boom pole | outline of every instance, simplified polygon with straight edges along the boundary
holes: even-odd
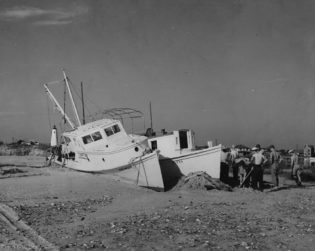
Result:
[[[45,83],[44,86],[44,87],[48,96],[56,106],[58,110],[66,120],[68,122],[72,129],[75,129],[76,128],[72,121],[70,119],[65,112],[54,96],[49,89]]]
[[[63,71],[64,79],[69,92],[69,96],[73,107],[74,113],[79,127],[80,125],[81,127],[81,122],[79,117],[77,109],[75,104],[74,101],[70,87],[68,81],[67,77],[65,73],[65,71]]]

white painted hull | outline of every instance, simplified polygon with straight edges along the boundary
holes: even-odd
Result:
[[[73,166],[78,170],[88,172],[104,172],[127,165],[134,159],[143,155],[144,147],[138,147],[139,151],[135,151],[136,144],[133,144],[126,147],[120,148],[116,151],[78,151],[75,155],[75,160],[66,160],[66,166]]]
[[[88,156],[92,159],[80,158],[76,160],[65,160],[63,164],[66,167],[75,170],[84,172],[97,173],[113,173],[117,176],[130,183],[131,182],[139,186],[148,187],[154,189],[160,190],[164,190],[164,186],[159,160],[158,152],[156,150],[155,152],[146,154],[143,156],[135,158],[127,164],[110,168],[104,163],[96,161],[94,162],[92,161],[98,158],[93,158],[91,152]]]
[[[221,149],[221,145],[217,146],[201,150],[197,150],[174,157],[170,158],[164,157],[160,157],[160,162],[164,179],[164,184],[168,184],[168,186],[174,185],[176,179],[183,175],[187,175],[192,172],[204,171],[208,174],[213,178],[220,178],[220,165]]]

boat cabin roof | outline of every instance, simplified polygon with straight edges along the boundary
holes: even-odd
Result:
[[[115,124],[121,124],[119,120],[109,119],[100,119],[102,120],[98,120],[91,122],[90,122],[75,129],[64,133],[65,136],[80,136],[85,134],[96,130],[99,129],[99,130],[105,127]]]

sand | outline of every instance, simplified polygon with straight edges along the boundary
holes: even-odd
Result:
[[[5,162],[9,166],[1,168],[13,168],[13,163],[19,163],[18,168],[24,171],[23,176],[12,174],[0,178],[0,198],[2,207],[8,206],[15,211],[16,219],[13,213],[5,215],[8,210],[0,211],[0,249],[27,250],[46,248],[65,250],[173,250],[312,250],[315,243],[315,182],[307,182],[304,187],[296,187],[293,181],[282,177],[280,181],[282,187],[277,190],[266,189],[263,193],[244,188],[231,191],[187,189],[177,189],[167,192],[157,192],[122,182],[114,176],[89,174],[72,171],[64,168],[38,167],[43,159],[15,158],[11,156],[11,161],[0,158],[0,164]],[[265,180],[270,180],[269,176],[265,174]]]

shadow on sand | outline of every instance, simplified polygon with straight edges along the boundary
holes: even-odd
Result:
[[[299,188],[302,188],[315,187],[315,184],[311,184],[301,185],[291,184],[293,185],[287,185],[275,188],[271,188],[270,190],[266,191],[266,193],[275,192],[283,190],[287,190]]]
[[[162,175],[163,180],[164,184],[164,191],[168,191],[172,189],[178,182],[182,176],[184,176],[181,172],[178,166],[173,160],[169,158],[164,158],[166,159],[160,159],[160,164]]]

